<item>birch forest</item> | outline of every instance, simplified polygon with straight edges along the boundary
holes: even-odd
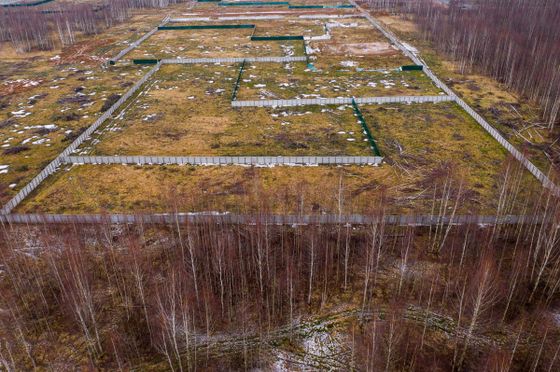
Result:
[[[10,42],[18,52],[27,52],[35,50],[51,50],[57,47],[71,45],[76,41],[77,35],[95,35],[103,30],[128,19],[131,14],[131,9],[140,8],[164,8],[171,4],[189,2],[184,0],[104,0],[99,2],[75,3],[71,2],[51,3],[46,7],[10,7],[0,8],[0,42]]]

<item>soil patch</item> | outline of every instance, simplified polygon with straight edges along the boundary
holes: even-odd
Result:
[[[370,43],[354,43],[350,44],[328,43],[322,44],[322,51],[325,53],[335,55],[363,55],[361,56],[370,55],[394,55],[398,53],[398,50],[386,42],[372,42]]]

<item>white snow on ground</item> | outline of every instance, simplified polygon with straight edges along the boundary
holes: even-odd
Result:
[[[311,47],[310,45],[306,45],[306,50],[307,54],[316,54],[320,52],[321,51],[319,47],[315,48]]]
[[[50,139],[46,138],[42,138],[44,139],[40,139],[32,142],[33,145],[39,145],[50,141]]]
[[[31,137],[26,139],[21,142],[22,146],[23,145],[39,137],[37,136],[33,136]]]
[[[25,79],[19,79],[15,80],[9,80],[4,82],[3,84],[5,85],[9,85],[20,84],[24,87],[30,87],[39,85],[41,82],[42,81],[37,81]]]
[[[557,326],[560,328],[560,309],[556,310],[558,311],[554,311],[552,312],[552,316]]]
[[[358,63],[354,61],[341,61],[340,64],[341,66],[348,67],[354,67],[358,65]]]
[[[53,130],[59,128],[54,124],[47,124],[49,125],[45,125],[27,126],[23,128],[27,130],[30,129],[38,129],[45,128],[43,129]]]
[[[9,165],[0,165],[0,174],[4,174],[8,173],[8,171]]]
[[[336,27],[345,28],[358,27],[358,23],[354,22],[350,23],[344,23],[336,21],[332,21],[334,22],[327,22],[326,25],[327,28],[332,28]]]
[[[24,110],[18,110],[20,111],[11,112],[12,116],[18,118],[23,118],[28,116],[31,115],[31,112],[28,112]]]
[[[302,353],[283,350],[275,350],[274,355],[275,359],[271,366],[271,370],[276,371],[288,371],[301,370],[305,371],[318,370],[340,370],[348,351],[344,345],[348,342],[342,335],[337,332],[332,332],[325,331],[316,333],[305,338],[302,342]]]

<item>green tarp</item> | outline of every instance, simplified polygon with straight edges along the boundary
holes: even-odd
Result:
[[[287,35],[285,36],[253,36],[251,37],[251,41],[267,41],[292,40],[304,40],[304,38],[302,35],[296,36]]]
[[[243,60],[243,62],[241,64],[239,73],[236,81],[234,87],[231,100],[234,101],[235,101],[237,97],[237,93],[240,85],[242,74],[244,70],[244,65],[245,67],[246,60]]]
[[[423,65],[403,65],[402,67],[401,65],[401,70],[404,71],[422,71],[423,69]]]
[[[354,99],[352,99],[352,105],[355,113],[358,118],[361,125],[364,133],[366,137],[375,156],[381,156],[381,154],[374,139],[360,110]]]
[[[136,64],[149,64],[147,65],[157,64],[159,61],[159,59],[133,59],[133,63]]]

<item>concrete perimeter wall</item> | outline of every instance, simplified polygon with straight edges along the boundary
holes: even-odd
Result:
[[[355,214],[351,215],[244,215],[225,213],[189,213],[173,214],[169,213],[153,214],[112,214],[108,215],[98,214],[73,215],[57,214],[20,214],[0,215],[0,224],[67,224],[78,223],[83,224],[118,223],[122,224],[131,223],[157,224],[194,223],[256,224],[279,225],[337,224],[366,225],[382,223],[400,226],[417,226],[478,224],[489,225],[520,224],[538,224],[543,222],[541,217],[537,216],[512,215],[502,216],[470,215],[443,216],[425,215],[396,215],[376,216]]]
[[[287,166],[296,165],[304,166],[317,165],[344,165],[348,164],[371,165],[376,165],[381,164],[383,157],[375,156],[214,156],[186,156],[182,157],[178,156],[68,156],[63,159],[63,163],[80,164],[128,164],[149,165],[153,164],[182,165],[186,164],[195,165],[255,165],[268,166],[283,165]]]

